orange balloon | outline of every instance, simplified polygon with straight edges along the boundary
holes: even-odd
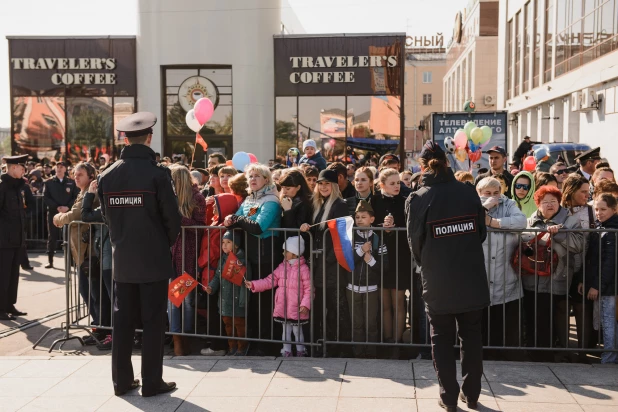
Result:
[[[226,163],[227,166],[232,166],[233,168],[233,164],[232,160],[227,160]]]

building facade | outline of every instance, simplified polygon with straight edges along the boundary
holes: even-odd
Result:
[[[618,142],[613,138],[618,127],[618,0],[501,0],[499,13],[498,106],[509,111],[510,145],[511,154],[526,134],[541,142],[584,142],[592,146],[601,146],[603,157],[614,163],[618,163]]]
[[[405,152],[408,157],[421,149],[425,141],[431,138],[429,117],[431,113],[441,111],[443,106],[443,85],[442,80],[446,72],[446,57],[444,48],[426,48],[421,49],[406,49],[405,81]]]
[[[447,45],[446,60],[447,70],[443,80],[443,101],[442,110],[447,112],[462,111],[466,101],[474,101],[477,111],[489,111],[496,110],[498,49],[498,18],[499,4],[497,0],[473,0],[463,12],[456,13],[452,41]]]

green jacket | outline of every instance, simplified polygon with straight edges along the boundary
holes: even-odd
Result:
[[[209,284],[214,294],[220,291],[220,296],[217,297],[217,300],[221,316],[238,317],[245,317],[245,309],[248,297],[247,289],[244,285],[238,286],[226,280],[221,278],[221,273],[225,265],[228,255],[223,253],[216,271],[215,277]],[[236,256],[247,268],[245,276],[246,280],[251,280],[251,271],[250,266],[246,265],[246,261],[244,251],[239,248]]]
[[[530,172],[526,171],[522,171],[517,174],[513,180],[511,188],[512,198],[516,203],[518,207],[524,214],[526,218],[530,218],[537,209],[537,207],[534,201],[534,194],[536,190],[534,177]],[[515,189],[515,185],[518,179],[523,176],[527,177],[530,181],[531,186],[529,191],[524,199],[519,199],[516,194]]]

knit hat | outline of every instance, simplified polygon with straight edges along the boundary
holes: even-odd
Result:
[[[229,231],[226,231],[223,237],[223,239],[231,240],[235,245],[237,247],[242,247],[242,232],[240,231],[233,231],[227,230]]]
[[[366,212],[372,214],[370,215],[374,215],[374,211],[370,203],[365,200],[360,200],[360,201],[356,208],[355,213],[362,212]]]
[[[315,141],[311,139],[310,139],[303,142],[303,153],[307,146],[308,147],[312,147],[316,150],[317,150],[317,146]]]
[[[303,238],[298,236],[294,236],[286,239],[285,243],[282,250],[290,252],[297,256],[301,256],[305,250],[305,243]],[[300,245],[300,250],[298,249]]]

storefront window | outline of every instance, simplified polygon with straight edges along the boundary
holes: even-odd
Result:
[[[307,130],[302,129],[299,136],[297,125],[298,118],[297,107],[297,97],[277,97],[276,102],[275,139],[276,151],[276,155],[285,158],[288,150],[293,147],[302,148],[302,142],[307,139]]]
[[[131,114],[135,112],[135,97],[115,97],[114,100],[114,125],[113,129],[115,145],[124,145],[124,137],[119,135],[116,127],[119,121],[120,121]]]
[[[13,133],[14,145],[13,152],[18,153],[28,153],[37,158],[60,159],[65,150],[65,114],[64,97],[16,97],[13,101]]]
[[[329,161],[334,161],[339,157],[343,156],[345,148],[346,134],[345,97],[341,96],[326,97],[316,96],[301,96],[299,99],[299,108],[298,125],[299,133],[303,138],[303,140],[310,139],[315,140],[324,157]]]
[[[223,153],[227,157],[231,156],[232,150],[233,121],[232,80],[232,70],[230,66],[189,66],[185,67],[163,67],[163,75],[165,79],[164,90],[166,102],[166,107],[163,132],[164,152],[166,156],[178,155],[189,146],[193,147],[196,135],[186,124],[185,118],[187,113],[201,97],[208,97],[216,107],[212,117],[199,132],[209,146],[206,153],[200,145],[195,150],[195,156],[191,155],[188,160],[190,163],[191,157],[195,158],[194,166],[199,167],[205,166],[207,162],[203,157],[216,152]]]
[[[67,103],[67,148],[68,156],[73,162],[80,161],[84,161],[91,157],[97,158],[100,153],[112,152],[112,139],[114,135],[113,131],[112,100],[110,97],[72,97],[66,99]]]

